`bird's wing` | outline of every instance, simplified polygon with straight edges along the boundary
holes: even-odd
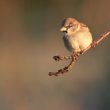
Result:
[[[87,27],[86,24],[82,23],[80,23],[82,27]]]
[[[83,30],[89,30],[89,29],[86,24],[82,23],[80,23],[82,31]]]

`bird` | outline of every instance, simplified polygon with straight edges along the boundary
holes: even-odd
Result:
[[[63,41],[65,46],[69,51],[77,54],[78,53],[83,53],[84,50],[91,44],[93,39],[92,40],[92,35],[89,29],[84,23],[80,22],[74,18],[67,18],[63,19],[63,20],[61,24],[61,28],[60,30],[63,34]]]

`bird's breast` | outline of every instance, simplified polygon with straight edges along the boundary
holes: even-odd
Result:
[[[78,33],[77,33],[73,35],[64,35],[63,38],[64,44],[66,48],[70,51],[74,52],[78,52],[85,49],[86,48],[90,45],[92,41],[92,37],[90,33],[88,32],[85,33],[83,32],[84,33],[80,32]]]
[[[73,38],[69,36],[66,35],[64,36],[63,37],[64,44],[67,49],[72,52],[78,49],[79,49],[79,47],[77,42],[78,41]]]

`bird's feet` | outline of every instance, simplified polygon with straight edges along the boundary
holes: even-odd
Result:
[[[92,48],[96,47],[97,43],[96,41],[93,41],[91,45]]]
[[[81,51],[79,52],[73,53],[73,56],[74,60],[78,60],[77,59],[81,54],[83,54],[83,51]]]

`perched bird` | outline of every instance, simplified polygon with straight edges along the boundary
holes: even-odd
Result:
[[[62,21],[62,26],[60,30],[62,33],[63,31],[64,36],[63,34],[63,39],[65,47],[70,51],[74,53],[83,52],[83,50],[87,48],[92,42],[92,36],[91,32],[90,32],[88,27],[84,24],[80,22],[73,18],[67,18]]]

